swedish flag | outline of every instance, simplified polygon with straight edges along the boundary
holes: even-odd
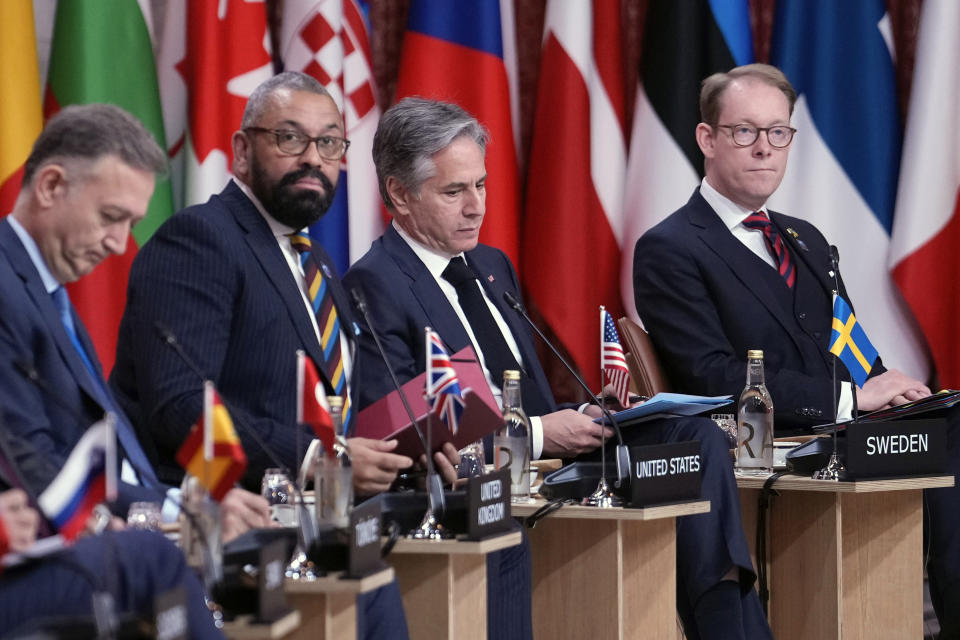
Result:
[[[852,310],[845,300],[834,293],[832,328],[829,351],[835,355],[844,363],[857,385],[862,387],[867,379],[878,354],[876,349],[869,340],[864,330],[857,320]]]

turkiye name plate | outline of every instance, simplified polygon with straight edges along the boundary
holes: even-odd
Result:
[[[846,472],[849,479],[939,474],[945,472],[947,448],[946,435],[946,421],[942,419],[908,419],[884,422],[848,424],[846,429],[847,445]]]
[[[701,461],[699,440],[674,443],[631,447],[631,498],[629,506],[637,508],[658,504],[698,499],[700,495],[701,483]]]

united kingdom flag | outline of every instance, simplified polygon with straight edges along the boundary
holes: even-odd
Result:
[[[440,417],[452,434],[456,434],[459,428],[459,422],[465,406],[460,385],[449,356],[438,334],[428,327],[426,331],[427,351],[425,396],[431,407],[431,411]]]

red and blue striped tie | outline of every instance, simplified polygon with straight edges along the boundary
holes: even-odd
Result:
[[[796,272],[786,246],[776,229],[764,211],[758,211],[747,216],[742,223],[746,228],[762,232],[768,249],[776,262],[777,268],[789,288],[794,286]]]

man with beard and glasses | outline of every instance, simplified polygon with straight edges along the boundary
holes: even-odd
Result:
[[[341,160],[348,147],[340,111],[323,86],[303,73],[285,72],[262,83],[249,98],[239,130],[232,137],[234,177],[223,190],[203,204],[187,208],[163,224],[136,256],[131,270],[126,308],[119,333],[116,362],[110,382],[125,410],[140,424],[161,477],[176,481],[181,473],[173,457],[202,410],[202,384],[197,372],[161,337],[160,326],[173,335],[204,377],[213,381],[230,409],[249,461],[243,485],[257,490],[266,469],[277,465],[250,434],[255,431],[290,471],[298,469],[313,431],[296,423],[297,374],[295,353],[302,349],[313,362],[329,394],[342,395],[350,402],[357,392],[353,377],[359,323],[325,250],[304,237],[308,226],[325,214],[334,197]],[[387,490],[400,470],[414,464],[410,458],[392,453],[397,442],[350,438],[355,491],[359,497]],[[367,603],[359,607],[361,627],[366,610],[368,629],[358,637],[406,637],[405,628],[394,582],[388,604]],[[457,476],[450,460],[458,457],[450,444],[446,456],[437,455],[437,464],[449,480]],[[400,623],[383,614],[383,606],[399,613]],[[351,405],[345,412],[348,425],[356,414]]]

